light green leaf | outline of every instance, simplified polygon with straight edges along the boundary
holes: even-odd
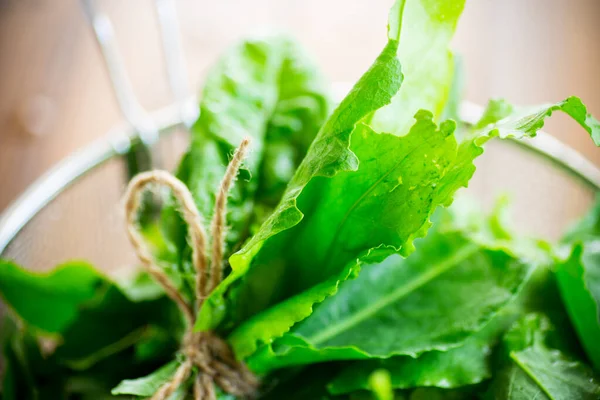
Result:
[[[145,397],[149,397],[155,394],[161,386],[171,380],[180,364],[178,361],[172,361],[154,372],[142,378],[124,380],[110,392],[114,395],[133,395]]]
[[[558,103],[524,108],[514,108],[501,101],[490,102],[486,111],[481,121],[476,126],[482,126],[486,121],[489,124],[478,130],[476,136],[484,136],[485,138],[498,137],[502,138],[511,137],[520,138],[528,136],[535,136],[538,130],[542,129],[546,118],[550,117],[555,111],[562,111],[572,118],[588,132],[596,145],[600,147],[600,122],[588,113],[586,108],[579,98],[572,96]]]
[[[325,84],[317,70],[311,63],[311,59],[298,44],[290,41],[282,63],[278,81],[279,91],[276,106],[269,120],[265,136],[265,145],[258,171],[253,177],[258,183],[254,201],[255,207],[261,207],[264,213],[270,213],[277,205],[288,183],[304,157],[309,147],[329,113],[329,104],[325,95]],[[253,213],[253,224],[262,223],[264,219],[260,219]]]
[[[553,329],[546,317],[534,314],[530,314],[517,323],[513,327],[506,335],[504,341],[507,353],[504,369],[491,385],[491,397],[495,399],[530,399],[532,394],[553,400],[574,400],[597,399],[600,395],[600,385],[598,379],[588,367],[564,354],[559,350],[548,347],[548,337]]]
[[[0,260],[0,294],[8,306],[21,318],[30,325],[50,333],[62,333],[76,319],[83,304],[95,298],[108,284],[103,277],[88,264],[83,262],[73,262],[61,265],[49,273],[35,273],[22,269],[12,262],[5,260]]]
[[[405,135],[413,124],[413,116],[421,109],[431,110],[437,122],[449,99],[453,82],[455,62],[449,48],[457,23],[465,4],[465,0],[406,0],[403,15],[402,27],[389,30],[399,29],[400,41],[398,55],[405,77],[402,87],[389,106],[385,107],[374,115],[370,123],[374,131]]]
[[[368,389],[372,391],[375,396],[376,400],[394,400],[394,396],[390,374],[387,370],[383,369],[379,369],[372,372],[368,379]]]
[[[531,263],[549,265],[554,263],[551,244],[522,234],[513,227],[510,206],[510,199],[506,196],[501,196],[497,199],[490,216],[486,215],[481,208],[481,204],[464,192],[459,194],[448,211],[440,214],[441,218],[446,222],[444,229],[464,232],[471,240],[491,249],[502,249]]]
[[[460,108],[463,101],[465,86],[465,71],[463,59],[460,55],[454,55],[453,75],[447,102],[442,113],[442,119],[452,119],[458,122],[460,121]]]
[[[485,129],[488,125],[496,123],[511,115],[515,110],[514,106],[503,99],[491,99],[488,103],[484,111],[479,120],[475,123],[474,128],[477,129]]]
[[[304,208],[314,210],[299,225],[275,238],[274,244],[286,250],[284,255],[268,247],[254,259],[254,268],[245,279],[256,281],[257,287],[247,286],[237,294],[243,299],[236,308],[248,315],[288,295],[328,280],[334,285],[349,274],[343,269],[356,264],[356,257],[383,243],[396,247],[403,247],[404,252],[412,251],[412,239],[424,235],[429,225],[429,217],[438,204],[449,204],[453,192],[468,182],[470,170],[453,171],[457,151],[456,143],[451,135],[455,125],[450,122],[438,128],[432,121],[430,113],[422,112],[417,115],[417,121],[410,134],[403,137],[375,133],[366,125],[359,125],[355,130],[351,148],[363,163],[357,172],[362,178],[358,180],[354,173],[341,173],[330,179],[317,181],[314,186],[308,185],[298,203],[310,205]],[[281,314],[276,319],[267,311],[241,325],[233,334],[231,342],[239,358],[253,353],[252,339],[266,341],[268,332],[284,333],[297,319]],[[248,324],[261,324],[252,328],[264,335],[254,338],[248,334]],[[313,303],[306,303],[304,317],[309,315]],[[274,281],[280,283],[270,290],[264,285]],[[382,151],[393,156],[380,158]],[[274,280],[280,273],[290,275]],[[238,337],[248,344],[239,344]],[[369,229],[376,223],[379,229]],[[283,266],[281,257],[287,257]],[[286,269],[278,272],[278,266]]]

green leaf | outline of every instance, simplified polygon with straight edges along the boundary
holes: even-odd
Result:
[[[123,381],[110,392],[114,395],[133,395],[145,397],[149,397],[155,394],[161,386],[171,380],[180,364],[178,361],[172,361],[149,375],[136,379],[128,379]]]
[[[268,303],[275,303],[282,297],[282,293],[298,291],[295,287],[302,283],[306,272],[306,265],[314,265],[314,269],[318,269],[317,274],[326,274],[329,268],[337,269],[334,263],[332,268],[318,258],[323,253],[319,248],[326,247],[330,244],[311,241],[310,249],[301,247],[302,239],[319,237],[328,238],[328,233],[322,227],[329,227],[335,220],[336,213],[344,213],[344,209],[338,206],[357,188],[353,181],[352,189],[343,182],[349,182],[352,176],[352,172],[338,174],[329,180],[321,178],[314,186],[320,195],[313,195],[317,205],[306,200],[314,187],[310,183],[297,201],[301,209],[305,201],[310,205],[305,208],[312,211],[311,215],[306,214],[303,223],[286,233],[289,238],[284,235],[279,235],[280,242],[275,241],[273,247],[267,247],[253,259],[254,267],[244,280],[257,282],[254,287],[246,283],[247,294],[241,297],[247,300],[241,303],[261,308],[260,297],[269,297]],[[505,137],[533,136],[542,125],[544,118],[550,114],[547,108],[542,114],[538,107],[531,116],[517,113],[518,119],[514,116],[502,119],[498,122],[477,130],[473,136],[456,147],[452,148],[452,136],[445,142],[447,154],[443,154],[444,147],[438,144],[434,149],[446,157],[446,163],[440,163],[436,157],[424,157],[429,155],[425,150],[423,154],[410,153],[416,160],[420,159],[425,168],[432,165],[441,165],[442,173],[438,172],[438,178],[427,176],[430,180],[422,180],[436,188],[430,191],[433,198],[424,197],[420,191],[420,200],[428,199],[425,203],[429,207],[425,211],[413,204],[410,210],[411,217],[416,211],[423,211],[422,225],[414,230],[408,237],[397,236],[391,240],[387,237],[377,236],[378,242],[401,247],[404,243],[403,253],[408,253],[412,250],[410,246],[412,239],[423,236],[429,226],[427,210],[431,213],[436,204],[449,204],[455,191],[461,186],[465,186],[474,171],[473,160],[482,153],[481,144],[494,136]],[[394,186],[390,184],[389,174],[375,181],[383,188],[370,192],[379,195],[372,202],[378,207],[374,212],[375,216],[382,214],[381,210],[389,211],[385,220],[386,228],[393,228],[393,223],[398,220],[400,213],[395,210],[391,212],[385,207],[386,201],[385,195],[389,199],[400,198],[397,193],[393,193],[400,182],[396,181]],[[286,331],[291,324],[284,314],[277,318],[261,319],[260,315],[247,323],[263,323],[263,334],[257,341],[269,342],[263,339],[268,336],[275,337]],[[360,151],[355,149],[355,143],[368,143],[367,148],[377,148],[378,141],[388,140],[392,142],[391,135],[377,134],[364,124],[359,124],[357,128],[367,133],[353,135],[352,149],[361,161]],[[364,233],[359,233],[360,225],[351,227],[348,232],[356,233],[356,237],[349,234],[338,242],[351,244],[340,249],[334,246],[330,246],[335,253],[333,258],[337,264],[345,260],[343,251],[354,250],[356,255],[361,246],[353,244],[364,238]],[[289,254],[293,255],[293,264],[298,266],[287,273],[290,277],[284,280],[291,282],[292,288],[280,285],[274,288],[265,287],[269,274],[279,277],[275,281],[280,284],[286,263],[282,259]],[[402,153],[397,150],[393,152],[389,150],[395,147],[388,143],[385,147],[389,153],[380,152],[374,157],[367,157],[367,161],[376,160],[376,164],[383,164],[386,160],[386,154],[394,154],[402,160]],[[431,115],[421,111],[417,116],[418,121],[414,128],[422,137],[428,135],[417,127],[423,127],[425,122],[430,121]],[[410,144],[413,139],[410,134],[396,140],[406,140],[402,143],[395,143],[398,149],[409,152],[410,146],[405,144]],[[234,340],[234,348],[240,351],[240,357],[244,357],[254,351],[254,346],[237,347]],[[285,248],[288,253],[282,257],[275,249],[278,245]],[[402,227],[408,232],[411,228],[407,219],[400,219],[403,223]],[[322,206],[328,200],[336,207],[331,211]],[[561,107],[569,110],[573,110],[573,102],[565,102]],[[375,242],[375,235],[371,236],[372,231],[363,227],[363,232],[369,232],[368,240]],[[369,213],[364,213],[364,220],[372,220],[373,216]],[[446,125],[447,134],[451,134],[453,130],[453,125]],[[431,124],[428,134],[434,135],[435,124]],[[367,196],[362,196],[359,201],[366,203],[370,200]],[[385,229],[377,229],[378,235],[385,235]],[[312,222],[313,216],[323,215],[316,222]],[[311,254],[310,260],[302,261],[306,254]],[[360,209],[352,204],[351,212],[355,212]],[[245,342],[249,343],[254,338],[246,336]],[[320,228],[318,232],[311,232],[311,227]],[[325,261],[329,261],[329,253],[325,251]],[[430,190],[424,185],[419,186],[420,190]],[[334,230],[335,236],[346,232]],[[414,160],[410,165],[417,169],[417,164]],[[417,214],[414,223],[418,225],[419,214]],[[310,310],[307,306],[302,306],[309,314]],[[358,173],[369,170],[359,168]],[[369,246],[364,246],[363,251],[367,250]],[[389,204],[397,204],[392,200]],[[252,311],[245,314],[252,315]],[[309,277],[314,280],[314,275]],[[366,164],[362,163],[361,168]],[[440,132],[444,131],[443,127]]]
[[[587,214],[583,218],[570,228],[563,238],[563,243],[574,243],[578,241],[594,240],[600,237],[600,195],[597,196],[594,204]]]
[[[62,344],[55,350],[55,356],[61,359],[73,369],[84,370],[99,362],[125,350],[147,341],[157,336],[160,340],[164,331],[169,332],[171,341],[165,346],[172,351],[176,350],[178,341],[183,331],[183,324],[180,312],[171,299],[164,297],[155,300],[140,302],[131,302],[116,286],[112,285],[106,290],[105,294],[95,302],[86,304],[81,310],[79,316],[62,334]],[[152,328],[155,326],[165,330]]]
[[[528,312],[553,309],[553,320],[561,324],[568,324],[568,318],[562,308],[551,270],[539,265],[523,283],[523,288],[512,301],[502,309],[479,331],[465,340],[461,346],[444,351],[433,351],[427,352],[415,359],[407,356],[398,356],[380,360],[366,360],[353,363],[344,369],[328,386],[332,394],[345,393],[360,389],[367,389],[369,373],[382,367],[390,372],[394,389],[405,389],[422,386],[432,386],[448,389],[477,384],[491,377],[494,373],[492,365],[492,350],[500,337],[513,322]],[[444,210],[441,223],[447,223],[446,218],[450,212]],[[463,223],[462,218],[452,222],[452,226]],[[446,227],[442,227],[441,232],[449,232]]]
[[[406,0],[402,17],[403,23],[398,32],[400,42],[398,50],[398,57],[402,66],[405,78],[402,86],[390,105],[383,108],[374,115],[370,124],[375,131],[393,133],[397,135],[405,135],[413,124],[413,116],[421,109],[431,110],[436,120],[441,115],[451,95],[455,73],[455,62],[449,49],[449,45],[465,3],[465,0]]]
[[[132,277],[130,276],[116,282],[115,283],[127,298],[133,302],[140,302],[150,300],[155,300],[164,296],[165,296],[165,290],[145,271],[140,271]]]
[[[2,399],[7,400],[38,399],[42,400],[51,399],[62,400],[67,398],[65,387],[65,371],[51,359],[43,356],[37,339],[27,327],[19,328],[12,320],[8,319],[3,323],[2,340],[4,374],[2,382]]]
[[[83,304],[97,297],[102,288],[106,286],[105,278],[98,274],[89,264],[81,262],[71,262],[58,267],[50,273],[34,273],[21,268],[8,260],[0,260],[0,294],[6,303],[10,307],[27,323],[48,333],[62,333],[76,319]]]
[[[317,70],[310,62],[311,59],[298,44],[290,41],[288,50],[282,62],[278,80],[279,90],[277,103],[268,123],[265,139],[265,146],[257,175],[253,178],[259,182],[254,201],[255,207],[262,207],[262,211],[266,214],[270,213],[277,205],[296,169],[306,154],[310,145],[329,113],[329,104],[325,95],[325,84]],[[263,223],[263,219],[258,219],[255,214],[253,224]]]
[[[456,121],[460,121],[460,107],[463,101],[465,86],[465,81],[466,79],[465,74],[464,61],[460,55],[454,55],[453,64],[453,75],[447,102],[446,101],[445,107],[442,113],[442,119],[452,119]]]
[[[253,370],[261,372],[284,366],[336,359],[357,359],[398,355],[416,356],[431,350],[445,351],[463,344],[465,340],[478,331],[504,306],[515,297],[532,269],[502,250],[491,250],[480,246],[458,233],[448,233],[436,229],[419,242],[417,251],[407,258],[383,249],[362,261],[362,272],[356,279],[342,283],[336,295],[323,301],[308,318],[293,327],[291,333],[260,349],[247,361]]]
[[[4,319],[2,333],[2,351],[4,367],[2,383],[2,400],[17,400],[21,398],[33,398],[36,385],[21,351],[22,346],[18,337],[19,333],[16,324],[8,318]]]
[[[234,272],[222,288],[226,288],[232,281],[245,274],[254,258],[266,241],[274,235],[298,224],[303,217],[308,220],[307,210],[315,207],[309,204],[302,206],[302,200],[313,196],[303,193],[312,189],[306,185],[318,176],[329,177],[341,171],[354,171],[357,167],[357,157],[349,148],[350,137],[357,123],[362,120],[370,120],[373,112],[390,103],[392,97],[398,90],[403,78],[396,55],[398,51],[400,37],[410,36],[413,30],[406,31],[400,26],[405,6],[404,1],[397,1],[390,13],[388,33],[388,44],[371,68],[361,79],[325,124],[291,182],[283,199],[276,211],[265,223],[261,229],[243,249],[231,259]],[[280,294],[285,292],[285,288],[274,294],[272,289],[261,287],[262,291],[271,297],[262,302],[254,300],[255,308],[234,319],[240,321],[282,299]],[[456,14],[447,13],[448,9],[434,10],[427,6],[423,9],[420,5],[408,14],[409,20],[412,15],[423,19],[436,18],[445,12],[450,22]],[[246,280],[250,282],[238,291],[242,295],[233,295],[238,304],[248,304],[244,299],[252,286],[263,284],[251,282],[262,280],[263,274],[260,270]],[[279,326],[274,328],[271,336],[278,336],[296,321],[289,321],[280,320]],[[215,308],[222,307],[220,298],[222,294],[217,291],[209,302]],[[331,277],[339,274],[340,267],[323,271]],[[307,316],[310,311],[312,303],[297,306],[304,309]],[[210,327],[210,322],[203,322],[204,317],[196,328]],[[280,243],[288,241],[292,234],[287,232],[286,238],[278,238]],[[315,194],[320,190],[316,181],[313,190]],[[342,268],[348,260],[340,260],[339,264]],[[256,260],[257,265],[266,265],[263,261]],[[311,278],[311,284],[318,283],[318,279]],[[331,275],[331,270],[338,270]],[[340,279],[333,279],[335,284]],[[291,293],[302,291],[297,289]],[[368,247],[361,250],[368,251]]]
[[[491,352],[491,346],[494,341],[487,329],[469,338],[459,347],[443,351],[434,351],[428,352],[417,358],[405,356],[398,356],[382,360],[371,360],[359,361],[350,365],[339,374],[327,387],[332,394],[339,394],[348,393],[356,390],[369,388],[369,377],[372,372],[381,369],[389,371],[392,387],[396,389],[404,389],[422,386],[432,386],[442,388],[454,388],[478,383],[492,376],[489,359]],[[497,328],[493,331],[497,335]]]
[[[579,124],[588,132],[596,145],[600,147],[600,122],[588,113],[586,107],[579,98],[572,96],[558,103],[524,108],[515,108],[511,107],[502,101],[495,101],[490,103],[481,120],[475,126],[480,128],[487,121],[488,125],[478,131],[477,136],[481,135],[482,131],[486,131],[485,138],[498,137],[502,138],[509,137],[513,137],[520,138],[528,136],[535,136],[538,130],[542,129],[546,118],[550,117],[555,111],[560,111],[565,113],[575,120]]]
[[[254,216],[252,209],[254,205],[271,208],[278,202],[287,182],[304,155],[327,115],[329,107],[324,81],[312,61],[295,41],[286,36],[272,35],[243,41],[229,49],[209,72],[201,97],[199,118],[192,128],[192,141],[188,153],[182,161],[177,174],[193,193],[197,205],[206,222],[212,217],[216,193],[234,148],[238,146],[243,137],[250,136],[252,140],[250,152],[245,161],[245,169],[240,172],[240,179],[233,188],[228,200],[227,223],[229,227],[225,255],[229,256],[233,248],[238,248],[249,235]],[[193,272],[187,262],[190,256],[185,238],[186,228],[172,206],[164,212],[163,229],[171,241],[175,243],[182,258],[181,270],[187,276],[189,286],[193,285]]]
[[[547,396],[531,377],[521,370],[517,364],[512,364],[507,367],[497,372],[486,399],[491,400],[529,400],[533,399],[540,400],[553,400]]]
[[[299,369],[290,369],[281,371],[265,381],[265,392],[260,395],[260,400],[328,400],[332,398],[327,391],[326,386],[339,370],[339,366],[332,364],[322,364],[320,365],[314,365],[309,368]]]
[[[137,371],[143,371],[176,351],[183,327],[180,312],[174,303],[164,295],[153,300],[132,301],[115,285],[86,264],[74,262],[61,266],[46,274],[35,274],[23,270],[8,262],[2,262],[0,273],[3,277],[0,287],[7,301],[25,322],[24,332],[15,336],[20,340],[28,339],[33,342],[37,340],[27,329],[34,327],[40,331],[58,334],[54,339],[58,345],[49,358],[28,363],[21,362],[23,373],[32,375],[34,390],[39,385],[45,388],[48,372],[37,372],[42,368],[56,371],[60,378],[51,378],[57,382],[67,379],[86,382],[95,392],[104,393],[117,382]],[[162,345],[153,349],[147,345],[158,342]],[[135,347],[143,357],[136,358]],[[70,383],[69,390],[75,390]]]
[[[564,237],[562,250],[566,252],[565,259],[558,262],[556,266],[556,274],[562,298],[566,306],[569,315],[587,355],[596,371],[600,371],[600,313],[600,197],[598,197],[593,207],[582,220],[570,229]]]
[[[566,261],[557,264],[556,274],[561,294],[578,335],[587,355],[596,369],[600,372],[600,240],[575,244],[570,256]]]
[[[548,347],[548,338],[552,331],[552,327],[548,319],[540,315],[532,314],[525,317],[517,323],[513,327],[506,335],[504,341],[507,356],[502,371],[495,379],[490,388],[490,398],[499,399],[530,399],[536,396],[553,400],[574,400],[597,399],[600,395],[600,387],[599,382],[588,367],[564,354],[558,349]]]
[[[323,127],[291,182],[278,208],[247,245],[230,259],[234,272],[208,301],[214,309],[223,308],[220,292],[238,278],[244,276],[232,291],[230,308],[241,311],[233,320],[234,325],[293,295],[329,279],[336,285],[345,275],[344,268],[370,249],[383,243],[399,247],[406,245],[403,251],[410,252],[412,239],[424,235],[429,225],[427,219],[438,204],[448,204],[455,189],[465,184],[474,169],[449,165],[456,155],[456,142],[449,136],[456,126],[451,122],[442,123],[439,128],[432,122],[434,115],[425,111],[416,113],[417,122],[413,128],[411,137],[402,143],[395,135],[377,133],[365,124],[382,107],[389,103],[399,88],[403,77],[396,56],[398,49],[398,35],[404,37],[403,29],[398,26],[404,10],[404,2],[397,2],[391,12],[388,44],[371,68],[360,80]],[[279,336],[298,320],[281,314],[276,323],[264,320],[263,335],[257,341]],[[369,238],[366,234],[382,215],[382,209],[392,213],[383,219],[391,225],[381,229],[381,236]],[[403,213],[393,207],[401,204],[411,204],[410,214],[416,211],[415,216],[402,225],[393,218]],[[376,166],[381,153],[375,154],[369,148],[383,149],[387,144],[402,151],[396,154],[388,150],[385,166]],[[425,164],[426,168],[415,168],[401,178],[408,180],[403,186],[398,180],[398,168],[411,164],[417,165]],[[313,303],[298,302],[297,309],[309,315]],[[252,353],[256,344],[242,348],[233,343],[242,355]],[[442,7],[438,12],[447,16],[450,22],[459,12],[448,12],[448,8]],[[411,172],[425,179],[416,186],[410,184]],[[360,232],[345,249],[338,244]],[[211,323],[202,317],[197,329],[210,327]],[[387,198],[378,199],[386,190],[394,192]],[[410,29],[418,30],[420,22],[417,18],[410,22],[416,24]],[[475,153],[465,148],[460,155],[470,156]],[[431,136],[431,145],[418,135]],[[341,208],[334,202],[348,198]],[[355,182],[361,182],[360,188],[349,187]],[[423,153],[433,158],[424,162]],[[456,2],[447,6],[456,11]],[[442,175],[449,180],[440,182]],[[246,343],[254,339],[246,336]],[[307,257],[315,252],[317,257]],[[359,160],[362,164],[356,172]],[[206,307],[203,313],[211,311]],[[393,238],[388,244],[387,237]]]
[[[441,219],[446,221],[444,229],[463,232],[471,239],[479,244],[492,249],[502,249],[515,256],[536,264],[552,265],[554,261],[551,244],[522,234],[513,226],[509,198],[501,195],[497,200],[490,215],[486,215],[481,208],[481,204],[474,199],[468,196],[468,193],[460,193],[447,211],[440,214]]]
[[[474,400],[479,398],[472,388],[458,389],[451,389],[453,390],[434,388],[418,388],[410,393],[408,400]]]
[[[496,123],[511,115],[515,110],[514,106],[503,99],[490,99],[484,111],[477,123],[473,126],[477,129],[482,129],[487,127],[488,125]]]
[[[321,302],[326,298],[333,295],[337,292],[340,282],[344,281],[358,270],[358,264],[349,264],[339,276],[335,276],[297,295],[283,301],[269,308],[263,312],[250,319],[234,330],[232,334],[228,337],[228,341],[232,347],[237,357],[244,358],[252,354],[256,349],[258,342],[269,343],[274,336],[280,336],[288,330],[291,325],[304,319],[312,313],[313,305]]]
[[[450,134],[454,124],[447,124],[438,129],[431,119],[431,114],[424,112],[417,114],[418,121],[409,135],[402,137],[374,132],[364,125],[357,126],[353,138],[352,149],[362,162],[359,172],[360,180],[351,173],[341,173],[332,178],[307,186],[299,204],[312,203],[305,208],[314,210],[301,224],[278,236],[272,244],[287,249],[284,255],[268,246],[257,258],[248,278],[261,284],[256,287],[247,287],[237,295],[243,299],[235,309],[251,316],[258,307],[265,307],[291,293],[297,293],[329,280],[333,286],[325,285],[322,289],[333,293],[337,283],[348,276],[347,269],[355,265],[357,256],[383,243],[400,248],[408,242],[408,250],[414,237],[422,236],[429,226],[428,219],[436,205],[449,203],[448,195],[463,184],[463,180],[455,181],[454,186],[444,179],[456,153],[456,144]],[[240,357],[252,352],[246,327],[242,325],[230,340]],[[267,314],[256,317],[272,328],[273,318]],[[272,276],[280,273],[276,269],[279,264],[286,269],[279,280],[273,282]],[[249,344],[246,350],[236,341],[240,338]],[[383,151],[388,151],[393,157],[377,157]],[[304,294],[291,300],[298,305]],[[368,230],[373,223],[379,223],[377,230]],[[275,284],[276,288],[266,289],[265,284]],[[286,256],[286,263],[281,265],[281,256]],[[290,324],[278,317],[278,323]],[[249,324],[257,324],[258,319],[252,319]],[[282,333],[289,328],[282,324]],[[421,162],[429,156],[430,163]],[[310,312],[311,302],[305,308]],[[261,299],[267,304],[261,306]],[[294,318],[292,323],[300,319]]]
[[[258,254],[282,252],[281,244],[266,241],[273,237],[280,242],[287,240],[289,235],[279,238],[274,236],[295,226],[301,221],[304,215],[297,206],[298,198],[309,182],[318,176],[332,176],[341,171],[349,171],[357,169],[357,159],[349,148],[350,136],[355,125],[362,119],[389,102],[400,86],[402,79],[399,62],[396,57],[397,41],[391,40],[374,63],[329,118],[312,144],[309,151],[290,182],[279,205],[271,216],[265,221],[260,229],[242,249],[230,258],[233,271],[210,296],[205,303],[196,327],[198,329],[209,329],[215,327],[223,320],[225,308],[223,296],[231,284],[246,274]],[[255,299],[258,310],[284,299],[278,298],[272,302],[267,298],[275,288],[261,287],[262,299]],[[254,276],[243,285],[274,285],[276,280],[269,278],[267,282]],[[276,336],[287,330],[295,321],[287,321],[281,320],[279,326],[274,328],[273,335]],[[298,304],[298,310],[303,309],[304,316],[309,315],[313,303]],[[275,246],[278,250],[260,251],[264,246]],[[285,260],[281,259],[280,269],[286,270]],[[234,319],[243,320],[249,317],[246,313]],[[279,272],[271,271],[271,276]],[[243,299],[237,304],[244,304]],[[265,273],[259,271],[258,275]]]

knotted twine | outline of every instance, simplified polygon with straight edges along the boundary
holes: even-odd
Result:
[[[128,236],[138,256],[146,270],[164,289],[166,293],[180,308],[187,322],[187,329],[182,342],[181,352],[184,358],[171,380],[160,387],[150,400],[166,400],[191,376],[193,369],[197,368],[197,375],[194,381],[194,400],[216,400],[215,384],[229,394],[242,397],[250,397],[255,393],[258,386],[258,380],[243,363],[237,361],[231,349],[225,341],[209,331],[195,332],[194,326],[205,299],[222,280],[223,270],[223,255],[227,196],[247,151],[250,139],[244,138],[235,152],[228,166],[216,196],[213,220],[211,224],[212,247],[210,265],[206,251],[208,241],[201,214],[196,206],[191,193],[184,183],[166,171],[156,170],[139,174],[130,182],[125,195],[125,210]],[[140,206],[141,196],[147,186],[156,184],[168,187],[180,204],[180,212],[188,227],[192,252],[192,263],[196,271],[195,305],[189,304],[154,260],[151,251],[145,242],[137,227],[137,214]]]

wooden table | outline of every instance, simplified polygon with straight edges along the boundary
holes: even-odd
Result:
[[[97,48],[76,0],[0,0],[0,211],[45,170],[71,152],[103,134],[121,119]],[[595,114],[600,116],[600,40],[600,2],[596,0],[477,0],[470,0],[456,38],[456,47],[464,56],[468,74],[468,99],[484,103],[487,98],[501,96],[522,104],[556,101],[572,94],[580,95]],[[353,81],[367,68],[384,43],[386,16],[391,0],[226,0],[215,2],[192,0],[177,0],[191,83],[198,87],[207,68],[226,45],[245,34],[268,25],[282,28],[295,34],[316,57],[332,80]],[[120,42],[136,91],[144,106],[154,109],[167,104],[171,100],[164,75],[155,16],[149,0],[98,0],[114,20]],[[588,138],[564,117],[558,117],[547,129],[600,165],[600,151],[594,148]]]

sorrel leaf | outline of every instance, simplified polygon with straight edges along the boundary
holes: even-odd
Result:
[[[286,36],[272,35],[242,41],[228,50],[210,71],[201,95],[200,115],[192,129],[192,142],[178,169],[178,177],[188,185],[206,222],[211,220],[216,192],[234,148],[238,146],[244,136],[252,137],[252,150],[247,159],[245,167],[228,200],[228,223],[229,227],[226,251],[227,256],[247,238],[258,214],[252,212],[253,206],[266,208],[265,213],[276,205],[288,180],[303,157],[327,114],[329,107],[324,81],[317,69],[298,43]],[[190,274],[185,263],[188,256],[185,238],[186,228],[171,206],[164,212],[163,229],[176,245],[180,254],[183,273]]]
[[[406,355],[414,357],[431,350],[445,351],[458,346],[484,326],[498,310],[514,299],[532,269],[502,250],[490,250],[480,246],[460,234],[434,231],[417,244],[417,251],[406,259],[391,251],[381,250],[371,259],[362,259],[362,271],[356,279],[342,283],[336,295],[325,300],[315,308],[311,316],[293,327],[290,333],[275,341],[272,346],[262,348],[247,361],[254,370],[263,371],[284,366],[339,359],[386,358],[395,355]]]
[[[565,241],[570,247],[570,253],[566,260],[558,263],[556,273],[562,297],[570,317],[588,357],[597,371],[600,371],[600,318],[600,232],[598,228],[600,219],[600,201],[597,200],[596,204],[586,217],[566,235]]]
[[[504,341],[506,356],[503,369],[494,380],[490,389],[490,398],[518,400],[536,398],[545,398],[554,400],[597,399],[600,394],[600,385],[598,379],[588,367],[557,349],[548,346],[548,339],[553,329],[548,319],[540,315],[532,314],[517,322],[506,335]]]
[[[49,273],[35,273],[22,269],[12,262],[0,259],[0,295],[7,305],[28,324],[50,333],[62,333],[77,317],[82,305],[99,296],[107,284],[104,278],[88,264],[83,262],[73,262],[61,265]]]

